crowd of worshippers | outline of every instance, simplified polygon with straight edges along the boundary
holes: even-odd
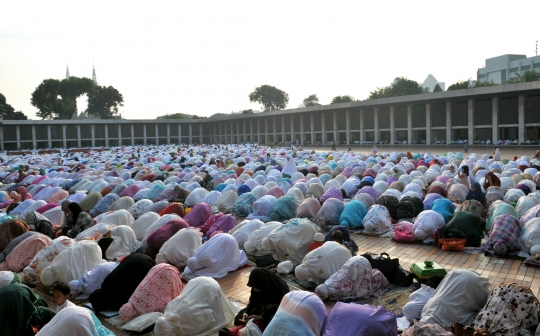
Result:
[[[375,146],[370,153],[346,152],[320,152],[246,145],[166,146],[119,147],[97,152],[13,156],[0,154],[0,270],[0,335],[115,335],[97,320],[93,311],[74,304],[69,300],[88,300],[95,312],[118,311],[120,320],[129,328],[144,325],[161,335],[398,335],[398,320],[407,325],[402,335],[448,335],[453,324],[473,327],[486,335],[534,335],[540,320],[539,302],[530,289],[514,283],[493,284],[473,271],[457,269],[444,276],[435,274],[412,293],[400,317],[382,307],[358,304],[353,301],[381,296],[395,284],[364,255],[351,237],[352,232],[391,237],[398,243],[430,242],[440,236],[465,240],[465,246],[508,257],[525,254],[530,265],[540,266],[540,159],[540,150],[531,158],[502,159],[499,150],[484,155],[455,153],[379,153]],[[244,309],[228,299],[216,280],[252,263],[248,260],[270,261],[276,268],[254,267],[249,274],[250,300]],[[292,274],[299,280],[316,284],[314,291],[292,290],[280,274]],[[44,287],[52,293],[53,309],[31,288]],[[328,310],[323,300],[339,301]]]

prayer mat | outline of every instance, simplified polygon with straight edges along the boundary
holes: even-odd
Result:
[[[513,260],[520,260],[522,261],[527,259],[526,257],[522,257],[518,255],[514,256],[506,256],[496,255],[489,252],[484,252],[484,255],[488,257],[504,259]]]
[[[364,235],[367,236],[380,237],[384,237],[391,231],[389,231],[381,233],[372,233],[361,231],[357,231],[356,234]],[[385,238],[389,238],[389,236],[388,236]]]
[[[368,304],[375,307],[379,306],[383,306],[389,311],[393,312],[397,316],[401,315],[404,305],[408,302],[410,294],[417,290],[420,286],[418,283],[414,282],[411,286],[407,287],[395,287],[391,288],[379,297],[375,297],[366,299],[348,300],[343,302],[353,302],[359,304]]]
[[[119,315],[119,311],[99,311],[99,312],[94,310],[90,302],[87,303],[83,305],[88,308],[93,310],[96,314],[98,313],[108,318],[110,318]]]
[[[473,254],[479,254],[484,252],[482,247],[465,247],[465,250],[462,252]]]

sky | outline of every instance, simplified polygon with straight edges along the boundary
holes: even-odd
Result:
[[[288,93],[290,98],[287,108],[297,108],[308,95],[317,94],[322,104],[328,104],[334,96],[347,94],[363,101],[374,88],[389,85],[395,77],[403,76],[422,83],[429,73],[448,85],[460,80],[475,79],[477,68],[484,67],[485,59],[505,54],[535,55],[535,42],[540,39],[537,20],[527,15],[540,11],[540,1],[412,1],[279,1],[93,1],[8,1],[3,4],[0,25],[0,91],[14,108],[35,120],[37,109],[30,104],[31,93],[46,78],[64,79],[67,63],[71,76],[91,77],[94,63],[99,85],[113,86],[124,95],[124,106],[119,109],[125,119],[153,119],[163,114],[182,113],[204,116],[248,109],[262,109],[258,104],[250,103],[248,96],[258,85],[272,85]],[[79,110],[84,109],[85,99],[81,99]]]

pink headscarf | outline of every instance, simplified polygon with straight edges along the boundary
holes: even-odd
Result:
[[[121,320],[126,323],[141,315],[152,312],[164,312],[166,307],[174,298],[178,297],[183,290],[184,286],[181,280],[181,276],[177,268],[168,264],[162,263],[155,266],[151,269],[143,280],[138,286],[130,298],[128,302],[121,307],[119,312]]]

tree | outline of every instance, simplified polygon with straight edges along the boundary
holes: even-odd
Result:
[[[284,109],[287,105],[289,100],[289,95],[285,92],[275,87],[268,85],[263,85],[259,87],[256,87],[252,93],[250,93],[249,98],[251,102],[256,102],[262,105],[264,111],[272,111]]]
[[[190,119],[190,117],[192,116],[181,113],[176,113],[172,114],[168,114],[160,116],[159,116],[155,119]]]
[[[316,94],[312,94],[304,99],[303,102],[306,107],[311,106],[315,106],[320,105],[319,100],[319,99]]]
[[[507,84],[519,83],[524,82],[539,81],[540,79],[540,73],[539,73],[534,70],[527,70],[522,73],[524,74],[520,74],[516,72],[517,78],[513,78],[505,82]]]
[[[246,110],[242,110],[241,113],[244,114],[252,114],[254,113],[252,109],[248,109]]]
[[[433,90],[433,92],[441,92],[443,91],[439,84],[436,84]]]
[[[212,115],[208,118],[211,118],[223,116],[227,116],[231,114],[223,113],[216,113]]]
[[[345,95],[341,96],[336,96],[332,99],[331,104],[343,103],[348,102],[354,102],[355,100],[355,98],[349,95]]]
[[[27,116],[20,111],[15,111],[15,109],[9,104],[8,104],[6,99],[4,95],[0,93],[0,117],[1,117],[6,120],[27,120],[28,118]]]
[[[106,87],[104,86],[97,86],[88,93],[88,107],[86,111],[87,114],[92,114],[98,116],[102,119],[110,119],[114,118],[117,113],[118,115],[118,107],[123,105],[123,96],[118,90],[111,86]]]
[[[469,78],[470,79],[466,80],[459,81],[451,85],[447,88],[447,91],[465,89],[467,89],[471,87],[471,79]]]
[[[420,94],[429,92],[429,89],[422,86],[417,82],[413,80],[408,79],[405,77],[397,77],[389,86],[376,88],[375,90],[371,91],[368,99],[372,99],[392,97],[409,95]]]
[[[37,116],[43,119],[71,119],[73,115],[77,112],[77,106],[76,99],[85,94],[88,94],[88,109],[82,112],[93,114],[102,118],[113,118],[118,111],[118,106],[123,106],[123,96],[112,86],[107,87],[97,86],[91,79],[87,78],[70,77],[69,79],[60,80],[52,79],[45,79],[35,90],[32,94],[31,102],[33,106],[39,109]]]

